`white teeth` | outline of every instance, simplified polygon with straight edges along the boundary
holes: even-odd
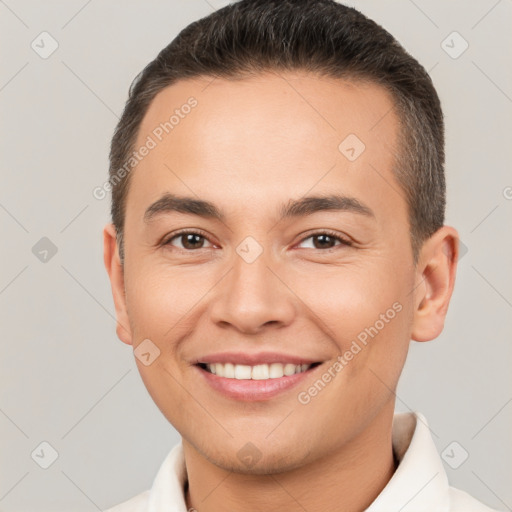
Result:
[[[283,377],[284,373],[283,365],[279,363],[273,363],[269,365],[269,377],[272,378],[279,378]]]
[[[260,364],[262,365],[257,365],[253,367],[252,368],[251,378],[254,380],[262,380],[269,379],[270,370],[269,369],[269,365],[267,364]]]
[[[293,364],[289,363],[285,365],[283,371],[284,371],[284,375],[288,376],[292,375],[297,372],[296,371],[297,366]],[[300,370],[300,365],[299,367],[299,372]]]
[[[245,365],[238,365],[238,364],[234,366],[234,376],[235,378],[240,380],[247,379],[251,379],[251,366]],[[227,363],[226,365],[230,364],[231,363]]]
[[[291,363],[283,364],[279,363],[261,364],[253,366],[228,363],[215,363],[213,364],[206,364],[208,371],[221,377],[229,378],[233,378],[241,380],[264,380],[278,378],[303,372],[310,368],[310,364],[296,365]]]
[[[234,378],[235,376],[235,368],[233,364],[229,363],[228,363],[224,365],[218,364],[216,366],[218,370],[219,366],[223,366],[222,372],[222,376],[229,378]]]

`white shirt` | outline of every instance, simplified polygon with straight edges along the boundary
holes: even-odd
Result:
[[[393,449],[399,462],[397,469],[385,487],[365,512],[498,512],[483,504],[465,492],[449,486],[447,477],[443,464],[433,440],[425,418],[421,413],[395,413],[393,422],[392,439]],[[182,442],[174,446],[164,460],[153,482],[152,488],[104,512],[187,512],[184,491],[184,485],[187,478]]]

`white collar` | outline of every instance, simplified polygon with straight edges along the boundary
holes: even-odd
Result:
[[[450,508],[448,479],[442,462],[432,438],[426,419],[421,413],[395,413],[393,421],[392,439],[393,449],[399,462],[397,469],[385,487],[365,512],[388,512],[392,511],[409,512],[448,512]]]

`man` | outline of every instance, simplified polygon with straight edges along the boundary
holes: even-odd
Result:
[[[490,511],[467,493],[450,487],[426,421],[420,413],[394,414],[395,392],[411,339],[420,342],[435,339],[442,331],[455,280],[459,238],[455,228],[444,225],[445,194],[443,117],[438,97],[426,71],[385,30],[355,10],[329,0],[242,0],[188,26],[137,76],[111,145],[112,223],[104,228],[105,264],[110,277],[118,322],[117,336],[133,348],[140,374],[153,400],[183,439],[165,459],[151,489],[109,510],[123,512],[196,510],[202,512],[271,510],[302,511]]]

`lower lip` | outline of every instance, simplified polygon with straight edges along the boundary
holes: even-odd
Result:
[[[288,376],[264,380],[238,379],[221,377],[206,370],[198,366],[194,366],[211,387],[227,397],[232,399],[244,401],[260,401],[270,399],[297,386],[306,379],[322,365],[320,364],[303,372]]]

